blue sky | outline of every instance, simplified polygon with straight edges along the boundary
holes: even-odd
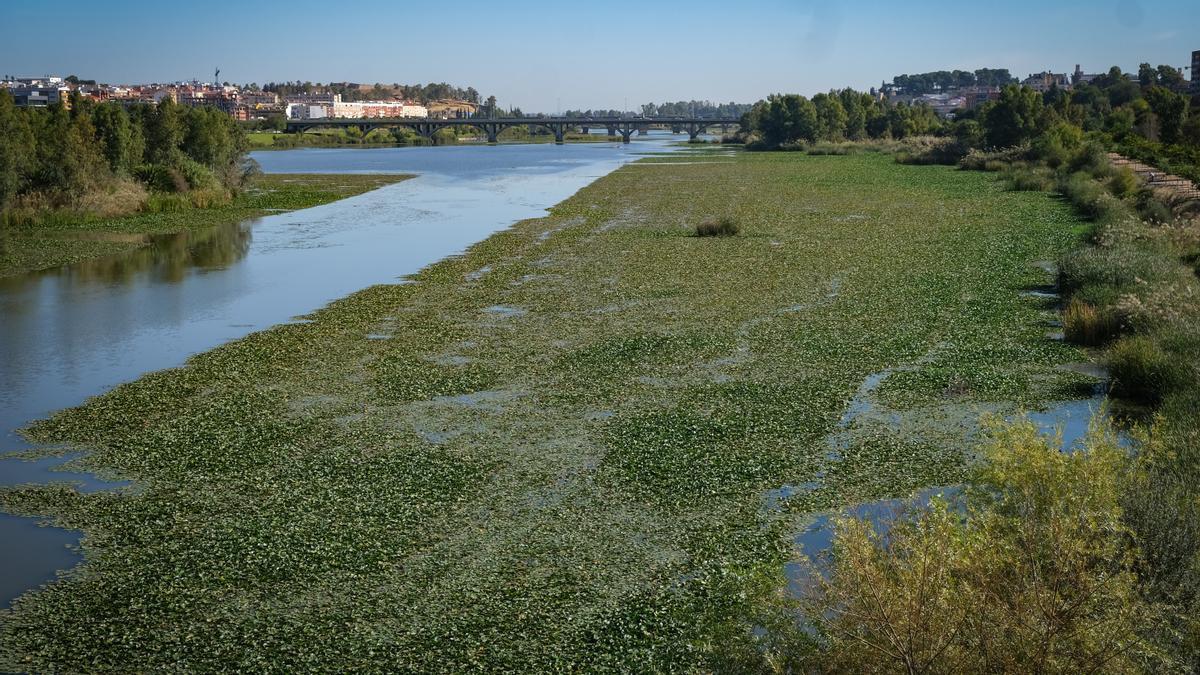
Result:
[[[796,0],[734,0],[565,2],[449,0],[413,2],[393,0],[206,2],[143,0],[0,0],[0,75],[72,74],[114,83],[210,78],[215,65],[222,69],[221,79],[239,83],[291,80],[417,83],[442,80],[498,96],[501,104],[548,112],[570,108],[625,108],[649,101],[692,99],[751,102],[773,92],[813,93],[842,85],[865,89],[897,74],[956,68],[1007,67],[1020,76],[1049,68],[1064,73],[1080,62],[1086,71],[1106,70],[1113,64],[1130,70],[1143,61],[1190,66],[1190,51],[1200,48],[1200,0],[1141,2],[1136,0],[955,2],[835,2]]]

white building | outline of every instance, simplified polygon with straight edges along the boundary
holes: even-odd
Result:
[[[303,120],[314,119],[323,119],[332,117],[332,107],[327,105],[303,103],[288,103],[285,109],[285,115],[287,119]]]

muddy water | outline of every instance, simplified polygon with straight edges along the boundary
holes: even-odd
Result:
[[[646,153],[675,151],[670,134],[626,145],[620,143],[361,149],[309,149],[256,153],[255,157],[267,173],[416,173],[417,178],[325,206],[271,216],[202,233],[165,237],[131,253],[0,280],[0,453],[29,449],[15,429],[151,371],[179,365],[189,356],[313,310],[369,285],[393,282],[521,220],[537,216],[591,182]],[[76,563],[78,534],[41,526],[33,519],[0,515],[0,606]],[[57,481],[78,482],[81,489],[114,488],[85,474],[57,471],[56,462],[0,458],[0,486]]]

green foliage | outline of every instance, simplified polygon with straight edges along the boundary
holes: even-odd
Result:
[[[1048,171],[1035,168],[1019,167],[1009,167],[1001,173],[1008,189],[1016,191],[1046,191],[1052,188],[1054,184],[1053,175]]]
[[[1043,103],[1041,97],[1031,89],[1010,85],[1003,89],[998,100],[987,102],[979,112],[987,144],[994,148],[1006,148],[1021,145],[1030,141],[1043,129],[1042,114]]]
[[[1117,341],[1106,354],[1106,361],[1113,380],[1112,390],[1115,394],[1129,399],[1151,403],[1158,403],[1171,391],[1183,383],[1194,370],[1192,364],[1180,363],[1164,350],[1155,339],[1145,336],[1132,336]]]
[[[854,141],[889,138],[899,139],[930,134],[941,130],[941,124],[931,109],[926,105],[886,104],[865,93],[846,89],[815,95],[811,101],[800,95],[774,95],[756,104],[742,118],[742,139],[750,149],[803,149],[818,141],[838,142],[847,139]]]
[[[884,537],[867,522],[850,519],[838,522],[828,579],[813,572],[814,587],[804,604],[822,639],[822,669],[840,672],[1141,672],[1146,659],[1160,658],[1141,636],[1159,620],[1154,607],[1138,593],[1135,552],[1121,517],[1120,488],[1124,457],[1110,431],[1094,429],[1083,452],[1063,453],[1026,421],[995,428],[983,451],[984,459],[961,508],[937,501],[927,509],[901,517]]]

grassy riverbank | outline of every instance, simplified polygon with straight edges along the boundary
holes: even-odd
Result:
[[[790,534],[811,511],[961,481],[979,415],[1090,393],[1090,380],[1059,365],[1084,358],[1077,348],[1046,338],[1055,308],[1022,292],[1054,281],[1041,265],[1077,245],[1083,227],[1067,205],[1043,193],[1009,192],[988,174],[895,164],[889,156],[814,157],[789,153],[701,153],[646,159],[601,179],[537,220],[526,221],[414,276],[413,283],[372,287],[312,314],[312,323],[279,326],[195,357],[185,368],[155,373],[34,426],[32,438],[90,447],[87,467],[136,480],[136,492],[83,495],[51,486],[0,491],[4,508],[85,530],[86,565],[65,579],[18,601],[0,627],[3,658],[20,670],[168,669],[323,670],[744,670],[757,666],[776,621]],[[728,214],[741,226],[736,237],[696,238],[696,223]],[[788,485],[808,487],[771,509],[765,493]]]
[[[32,226],[0,228],[0,277],[17,275],[67,264],[91,258],[121,253],[147,245],[150,236],[183,232],[195,232],[280,211],[301,209],[327,203],[366,192],[411,177],[406,175],[294,174],[259,175],[230,205],[207,208],[183,207],[176,211],[137,214],[118,218],[98,218],[75,214],[54,216]]]

